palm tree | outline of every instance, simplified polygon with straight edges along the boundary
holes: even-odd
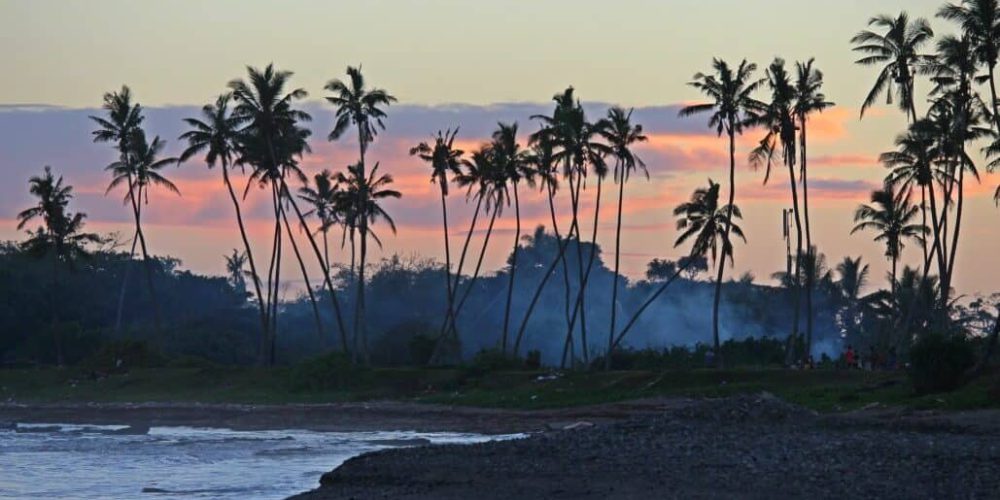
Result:
[[[359,163],[348,167],[346,174],[342,172],[337,174],[337,182],[345,187],[341,190],[343,200],[356,208],[358,214],[364,214],[365,218],[359,225],[360,247],[360,258],[358,270],[358,300],[356,304],[354,345],[353,352],[358,353],[366,363],[369,357],[367,333],[365,322],[365,273],[367,242],[369,236],[373,237],[378,244],[378,240],[368,228],[380,220],[386,222],[395,235],[396,227],[393,220],[380,204],[382,200],[392,198],[397,199],[402,197],[401,193],[388,188],[393,182],[392,176],[388,174],[378,175],[379,163],[374,164],[369,176],[365,177],[363,164]]]
[[[42,226],[34,231],[28,231],[30,238],[20,245],[28,254],[38,258],[50,258],[53,266],[51,288],[49,292],[51,327],[56,355],[57,364],[63,365],[63,352],[61,338],[58,331],[59,277],[60,264],[65,263],[71,266],[75,259],[87,256],[86,245],[90,243],[99,243],[102,239],[95,234],[82,232],[86,215],[80,213],[72,214],[67,211],[68,204],[73,195],[71,186],[63,185],[63,177],[55,178],[50,167],[46,166],[42,176],[34,176],[29,179],[29,192],[39,199],[37,204],[20,212],[17,216],[19,231],[35,219],[42,218]]]
[[[907,113],[912,121],[918,120],[914,100],[914,84],[915,74],[931,61],[932,57],[918,53],[920,48],[933,38],[933,31],[927,21],[921,17],[911,22],[909,15],[904,11],[894,18],[883,14],[869,19],[868,26],[883,29],[884,33],[880,34],[870,30],[862,30],[850,40],[855,46],[853,50],[865,55],[855,63],[866,66],[883,65],[874,85],[861,106],[861,117],[884,92],[887,104],[892,104],[895,92],[900,109]]]
[[[633,109],[626,111],[619,107],[611,107],[606,118],[607,126],[599,132],[611,148],[611,153],[615,158],[615,165],[614,176],[619,185],[616,225],[614,279],[612,291],[610,321],[608,340],[608,354],[613,344],[616,324],[618,287],[620,274],[621,232],[624,192],[625,184],[635,170],[641,169],[648,179],[648,173],[644,161],[631,149],[638,143],[645,142],[647,139],[640,124],[633,124],[631,118]],[[605,356],[605,369],[610,369],[610,356]]]
[[[270,346],[261,346],[262,358],[273,364],[275,360],[278,290],[280,282],[281,228],[283,221],[291,239],[291,232],[285,213],[285,204],[291,206],[322,270],[324,282],[333,305],[341,337],[342,349],[347,347],[346,333],[335,288],[331,280],[328,267],[302,212],[286,183],[286,175],[291,174],[304,183],[306,178],[298,167],[297,158],[307,151],[309,131],[298,126],[299,122],[311,120],[310,116],[303,111],[293,108],[293,104],[307,95],[303,89],[284,91],[293,73],[277,70],[270,64],[262,70],[248,66],[247,80],[233,80],[229,85],[237,103],[232,115],[244,125],[240,132],[238,164],[251,164],[254,168],[247,187],[254,183],[270,187],[275,217],[275,225],[268,285],[271,327]],[[292,245],[304,275],[305,267],[293,238]],[[310,297],[315,301],[310,287]]]
[[[130,148],[129,143],[135,132],[141,125],[144,119],[141,106],[133,101],[131,90],[127,86],[123,86],[119,92],[109,92],[104,94],[102,108],[106,113],[106,117],[90,116],[90,119],[98,125],[98,129],[92,132],[94,143],[109,142],[114,144],[119,156],[120,161],[127,162]],[[120,332],[127,286],[132,267],[132,258],[135,254],[138,238],[137,234],[133,236],[129,258],[123,277],[116,314],[115,333]],[[156,329],[160,329],[160,319],[158,310],[154,300],[154,317]],[[134,212],[137,206],[133,199],[137,193],[129,193]]]
[[[804,63],[800,62],[796,64],[797,75],[795,89],[795,101],[793,107],[794,114],[798,121],[799,132],[800,178],[802,185],[803,203],[802,203],[806,245],[807,250],[814,247],[811,236],[808,190],[807,145],[807,126],[810,115],[817,112],[821,113],[835,104],[826,100],[826,96],[822,93],[823,73],[819,70],[814,68],[814,58],[810,59]],[[811,347],[814,317],[813,304],[813,293],[814,284],[811,280],[812,275],[807,275],[806,288],[806,308],[807,312],[806,335],[806,345]]]
[[[346,82],[339,79],[330,80],[323,88],[335,94],[325,99],[336,107],[336,120],[333,130],[329,133],[328,141],[338,140],[352,124],[357,128],[359,152],[358,172],[350,175],[358,175],[357,183],[360,188],[366,188],[369,184],[366,180],[365,154],[380,130],[384,129],[384,120],[387,115],[383,108],[398,100],[383,89],[367,87],[360,67],[348,67],[346,71],[348,78]],[[360,248],[361,260],[359,275],[363,275],[365,257],[367,249],[368,220],[375,215],[364,213],[365,205],[358,205],[358,212],[355,216],[361,236]],[[359,328],[364,329],[365,325],[358,319],[364,317],[363,277],[359,276],[358,300],[356,302],[355,327],[355,338],[361,337],[368,341],[364,332],[358,332]],[[360,192],[362,201],[370,196]]]
[[[897,279],[897,264],[902,254],[905,239],[912,239],[922,243],[927,231],[924,225],[916,223],[919,209],[910,204],[910,194],[904,191],[896,192],[891,184],[887,184],[883,189],[871,192],[871,205],[861,205],[856,211],[854,217],[855,225],[850,234],[865,230],[871,230],[876,232],[875,242],[883,242],[886,246],[885,256],[892,262],[891,273],[892,290],[896,291]]]
[[[159,302],[155,293],[153,278],[153,271],[141,222],[142,205],[149,203],[148,190],[154,186],[162,187],[175,194],[181,195],[176,186],[159,172],[166,166],[176,164],[178,160],[172,157],[159,158],[166,143],[157,136],[149,143],[144,132],[140,127],[133,130],[132,135],[127,142],[129,150],[123,159],[108,165],[105,170],[111,172],[112,180],[106,189],[106,194],[124,184],[128,188],[124,201],[132,206],[136,233],[145,265],[147,286],[154,304],[157,326],[161,315]]]
[[[313,208],[305,212],[306,216],[315,215],[320,225],[318,231],[323,232],[323,252],[325,265],[328,270],[332,267],[329,255],[329,247],[328,234],[330,229],[340,222],[340,214],[336,206],[338,191],[339,187],[336,182],[335,176],[328,170],[323,170],[322,172],[314,175],[315,190],[307,184],[299,189],[299,198]]]
[[[232,253],[228,255],[224,255],[225,262],[228,279],[230,284],[236,292],[238,296],[245,300],[247,295],[246,282],[246,272],[244,269],[247,263],[247,257],[246,253],[241,252],[237,249],[233,249]]]
[[[864,302],[861,293],[867,284],[869,273],[869,265],[862,263],[862,256],[856,258],[846,257],[836,266],[836,271],[839,278],[836,289],[839,293],[839,297],[844,305],[837,311],[836,319],[841,329],[850,339],[862,325],[863,317],[862,306]]]
[[[991,96],[991,106],[997,133],[1000,134],[1000,113],[997,102],[998,97],[995,80],[995,70],[1000,50],[1000,4],[995,0],[962,0],[959,4],[949,3],[941,7],[937,15],[942,18],[950,20],[959,24],[963,33],[971,42],[976,60],[987,67]]]
[[[757,91],[766,80],[752,77],[757,66],[744,60],[734,71],[724,60],[713,59],[714,75],[696,74],[690,85],[708,96],[712,102],[685,107],[680,112],[680,116],[689,116],[705,112],[712,112],[708,125],[716,130],[718,135],[727,134],[729,139],[730,166],[729,171],[729,201],[725,208],[729,211],[727,227],[722,240],[729,242],[733,211],[736,207],[735,202],[735,136],[742,133],[750,118],[763,110],[764,105],[753,98],[753,93]],[[721,297],[721,284],[724,272],[724,259],[719,259],[719,266],[716,281],[717,285],[713,305],[713,337],[716,343],[716,351],[719,350],[718,340],[719,336],[718,316]]]
[[[774,154],[780,149],[783,164],[787,167],[789,174],[796,234],[795,275],[790,277],[789,284],[793,294],[793,318],[788,344],[793,347],[800,332],[800,323],[802,278],[801,265],[804,261],[803,256],[803,228],[798,196],[795,168],[797,157],[797,125],[794,107],[796,98],[795,90],[783,59],[776,58],[766,71],[768,86],[771,91],[771,100],[760,114],[751,118],[751,123],[763,126],[767,132],[757,148],[751,152],[750,161],[755,168],[766,165],[764,184],[768,181]],[[802,357],[808,356],[810,346],[807,342]],[[793,350],[789,348],[788,353],[790,357],[795,355]]]
[[[497,173],[502,176],[504,182],[510,185],[513,196],[515,211],[515,236],[512,254],[509,263],[510,267],[501,343],[501,352],[506,353],[509,334],[510,316],[517,265],[519,245],[521,237],[521,220],[519,196],[519,185],[522,181],[530,186],[534,186],[534,173],[529,153],[522,149],[517,139],[518,127],[517,123],[509,124],[499,123],[498,128],[492,135],[491,149],[493,153],[493,160],[496,164]],[[513,354],[517,355],[516,345]]]
[[[458,334],[454,319],[454,307],[455,291],[457,287],[461,272],[460,268],[456,270],[454,284],[451,277],[451,262],[450,241],[448,228],[447,205],[448,188],[449,184],[448,175],[458,176],[462,174],[461,168],[463,151],[454,148],[453,144],[458,131],[457,127],[455,130],[439,131],[434,139],[434,146],[422,142],[410,149],[410,156],[416,156],[431,165],[431,182],[436,182],[440,190],[445,252],[446,301],[447,305],[445,325],[442,329],[442,336],[446,329],[450,329],[457,339]],[[463,260],[472,232],[471,227],[462,254]],[[480,206],[477,205],[474,220],[478,215]]]
[[[215,103],[203,106],[200,118],[188,118],[184,120],[191,128],[178,138],[187,141],[188,146],[180,156],[179,162],[184,162],[196,155],[204,153],[204,161],[210,170],[219,163],[224,183],[235,211],[237,222],[244,248],[242,255],[249,265],[262,324],[262,340],[268,337],[268,309],[265,305],[259,276],[243,220],[240,204],[229,176],[229,170],[236,158],[239,138],[239,120],[230,113],[229,104],[231,100],[231,94],[223,94],[216,99]]]

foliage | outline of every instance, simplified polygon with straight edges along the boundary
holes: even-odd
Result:
[[[303,362],[295,366],[290,375],[291,386],[293,390],[306,391],[318,391],[341,390],[346,389],[364,369],[352,363],[348,356],[342,353],[333,352]]]
[[[909,375],[915,390],[920,394],[950,391],[956,389],[961,384],[964,373],[975,364],[975,353],[972,343],[963,335],[946,335],[938,333],[930,333],[920,337],[910,349],[910,366]]]

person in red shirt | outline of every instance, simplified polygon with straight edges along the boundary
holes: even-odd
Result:
[[[856,358],[855,353],[852,346],[849,345],[845,354],[845,361],[848,367],[849,368],[853,368],[856,363]]]

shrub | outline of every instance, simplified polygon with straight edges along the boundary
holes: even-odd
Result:
[[[475,355],[469,364],[466,368],[467,375],[472,376],[480,376],[490,372],[509,370],[514,370],[523,368],[523,362],[519,359],[503,353],[497,349],[484,349]]]
[[[145,341],[127,340],[119,340],[105,343],[93,354],[81,362],[82,366],[89,369],[112,373],[117,372],[124,372],[134,368],[162,367],[165,363],[165,358],[159,352],[148,345]]]
[[[909,372],[910,379],[916,391],[921,394],[954,390],[961,385],[963,374],[975,364],[975,355],[973,347],[968,339],[960,335],[944,335],[936,333],[932,333],[923,336],[916,341],[910,350],[910,358],[911,366]]]
[[[334,352],[297,364],[291,371],[291,385],[294,390],[310,390],[315,391],[338,390],[344,389],[363,372],[363,368],[353,364],[345,354],[338,352]]]

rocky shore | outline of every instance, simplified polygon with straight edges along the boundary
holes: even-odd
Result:
[[[566,499],[647,498],[996,498],[1000,489],[1000,428],[996,412],[944,415],[877,409],[825,417],[764,394],[670,405],[657,414],[644,413],[627,420],[596,425],[565,425],[563,430],[540,433],[521,440],[469,445],[428,446],[380,451],[353,458],[322,477],[319,488],[292,498],[303,500],[362,498],[421,499],[465,499],[562,498]]]

